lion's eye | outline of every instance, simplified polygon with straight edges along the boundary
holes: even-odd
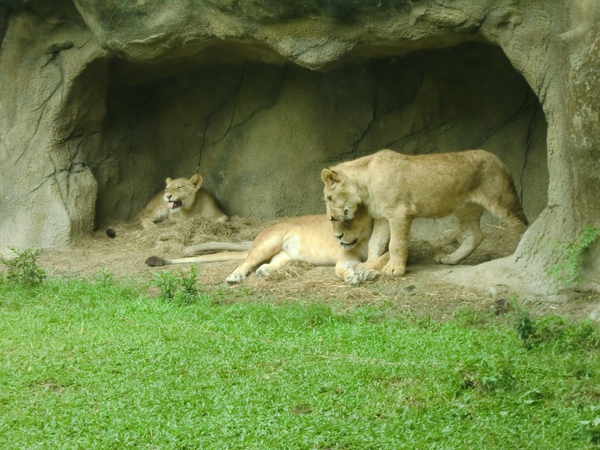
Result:
[[[327,202],[331,203],[332,199],[331,195],[330,197],[329,195],[326,200],[327,200]]]

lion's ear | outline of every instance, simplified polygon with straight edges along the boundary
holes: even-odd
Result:
[[[167,177],[165,182],[167,185],[173,181],[170,177]]]
[[[203,177],[199,174],[194,174],[189,180],[192,185],[197,189],[200,189],[201,185],[202,185]]]
[[[321,176],[322,180],[327,187],[332,187],[336,184],[341,182],[342,180],[341,176],[336,172],[334,170],[328,169],[323,169],[321,173]]]

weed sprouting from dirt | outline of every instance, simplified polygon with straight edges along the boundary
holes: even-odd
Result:
[[[5,265],[7,269],[2,278],[12,282],[28,286],[35,286],[40,284],[46,279],[46,272],[37,264],[37,260],[41,253],[41,250],[31,249],[20,250],[12,247],[8,247],[16,256],[11,258],[7,258],[0,256],[0,262]]]
[[[514,326],[518,336],[523,342],[524,346],[528,349],[547,345],[551,345],[563,348],[576,348],[585,350],[600,349],[600,327],[596,324],[588,320],[575,323],[566,320],[562,317],[554,315],[550,315],[534,318],[529,311],[513,299],[512,301],[516,306],[516,312],[514,318]]]
[[[197,272],[197,268],[192,266],[188,274],[178,273],[173,273],[168,271],[164,271],[156,273],[150,285],[160,290],[160,297],[165,301],[176,301],[186,303],[194,302],[200,296],[200,290],[196,282]]]

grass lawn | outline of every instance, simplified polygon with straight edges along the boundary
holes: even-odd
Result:
[[[241,302],[229,291],[198,293],[192,280],[165,272],[154,283],[161,295],[150,298],[147,287],[114,281],[103,273],[94,281],[52,278],[31,285],[6,278],[0,280],[0,448],[13,449],[197,449],[575,449],[598,448],[600,441],[600,331],[590,323],[574,324],[555,316],[532,320],[523,310],[503,317],[465,311],[446,323],[394,314],[394,306],[350,308],[344,304],[255,302],[247,292]]]

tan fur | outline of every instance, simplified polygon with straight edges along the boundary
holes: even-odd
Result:
[[[157,223],[167,220],[175,222],[183,221],[193,216],[199,216],[217,222],[224,222],[229,219],[221,210],[214,196],[202,188],[203,177],[199,174],[195,174],[190,179],[180,178],[174,179],[166,178],[166,189],[153,197],[137,216],[134,220],[139,221],[144,230],[153,227]],[[181,206],[172,208],[173,203]]]
[[[469,150],[460,152],[409,156],[389,150],[382,150],[376,153],[323,170],[321,175],[323,182],[328,217],[335,221],[334,226],[352,218],[358,207],[362,204],[375,220],[372,238],[369,244],[369,261],[356,269],[362,271],[376,269],[381,263],[385,250],[389,243],[389,260],[381,271],[388,275],[401,275],[405,274],[411,223],[414,218],[440,218],[453,214],[458,218],[462,243],[454,253],[436,256],[437,263],[456,264],[469,255],[477,248],[483,238],[480,228],[480,218],[485,208],[511,225],[527,224],[513,181],[505,165],[494,154],[481,150]]]
[[[230,284],[243,282],[248,274],[257,267],[256,274],[260,276],[268,276],[285,265],[289,260],[298,260],[322,266],[336,265],[336,275],[350,285],[356,285],[366,279],[372,279],[378,274],[374,271],[359,277],[354,271],[354,267],[362,261],[366,261],[368,255],[367,248],[372,229],[372,220],[360,207],[355,213],[353,220],[348,222],[334,237],[332,233],[332,227],[326,215],[303,216],[284,221],[271,226],[260,232],[251,244],[248,251],[224,252],[169,260],[153,257],[146,260],[149,265],[200,263],[234,260],[245,260],[225,279]],[[206,245],[201,245],[183,250],[186,255],[204,252]],[[218,243],[209,243],[210,250],[218,250]],[[246,244],[241,244],[235,249],[241,249]]]

